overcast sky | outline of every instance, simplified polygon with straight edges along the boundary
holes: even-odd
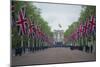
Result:
[[[58,4],[44,3],[34,3],[34,5],[38,8],[42,10],[40,10],[41,14],[41,15],[44,19],[45,20],[47,21],[49,26],[50,26],[52,31],[55,30],[60,30],[58,29],[63,30],[64,30],[64,31],[69,28],[67,27],[70,25],[75,21],[77,21],[80,15],[81,9],[82,9],[80,5],[68,5]],[[59,23],[62,27],[62,28],[59,27]]]

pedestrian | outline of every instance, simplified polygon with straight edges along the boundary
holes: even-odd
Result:
[[[21,57],[22,53],[22,47],[18,47],[18,53]]]
[[[24,54],[25,52],[25,45],[23,48]]]
[[[93,45],[91,45],[91,54],[93,50]]]

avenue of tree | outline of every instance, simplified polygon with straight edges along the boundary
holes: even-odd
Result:
[[[64,35],[66,37],[70,36],[73,32],[76,31],[76,30],[80,26],[80,23],[84,24],[86,22],[87,18],[90,18],[91,16],[95,16],[96,17],[96,6],[89,6],[89,5],[85,6],[83,4],[82,9],[80,14],[80,16],[77,21],[74,22],[69,26],[68,29],[64,32]],[[75,41],[77,42],[77,44],[81,44],[79,43],[81,39],[82,40],[82,39],[85,40],[85,38],[87,38],[87,41],[90,41],[90,39],[92,39],[91,41],[93,41],[93,39],[91,38],[91,35],[90,36],[89,35],[86,37],[82,37],[80,40]],[[95,39],[96,36],[94,36],[94,42],[96,39]],[[85,43],[85,42],[84,43]]]
[[[18,11],[23,7],[25,7],[25,9],[27,17],[29,17],[31,20],[33,24],[38,25],[41,30],[41,31],[45,33],[45,35],[52,37],[52,33],[50,27],[48,25],[47,21],[46,21],[42,18],[40,14],[41,14],[40,9],[35,6],[33,2],[29,1],[30,2],[19,1],[21,2],[17,1],[12,1],[12,5],[13,4],[15,8],[14,9],[14,13],[12,13],[12,18],[14,14],[15,20],[14,24],[15,23],[16,23],[18,16]],[[21,36],[18,35],[18,33],[17,26],[12,26],[11,29],[11,34],[12,42],[12,46],[14,47],[18,44],[16,43],[21,41]],[[30,39],[28,37],[23,35],[23,41],[26,42],[28,41],[26,40]],[[30,40],[32,40],[31,38]]]

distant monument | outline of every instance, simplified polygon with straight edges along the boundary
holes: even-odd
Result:
[[[59,43],[65,44],[64,43],[64,31],[62,30],[54,30],[53,34],[54,42],[53,41],[54,44]]]

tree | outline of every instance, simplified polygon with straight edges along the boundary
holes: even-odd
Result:
[[[40,9],[37,8],[34,4],[34,2],[31,2],[31,1],[12,1],[11,3],[13,3],[15,8],[14,13],[12,13],[12,17],[15,17],[16,21],[18,17],[18,12],[22,7],[25,7],[25,11],[26,11],[26,17],[29,17],[32,21],[33,24],[35,24],[35,25],[39,25],[40,28],[43,33],[45,33],[46,35],[48,35],[48,36],[52,36],[52,33],[50,27],[48,25],[47,21],[44,20],[41,16],[40,14],[41,12],[40,12]],[[17,42],[20,42],[22,39],[21,39],[21,36],[18,35],[18,33],[19,31],[17,30],[17,26],[13,26],[11,27],[11,34],[12,36],[11,36],[11,39],[12,39],[12,47],[14,48],[15,47],[17,46]],[[25,42],[29,40],[29,38],[27,36],[23,36],[23,40]],[[15,21],[15,23],[17,22]],[[32,41],[32,39],[30,39]],[[14,16],[13,16],[14,15]],[[34,41],[33,42],[34,42]]]
[[[72,23],[66,31],[65,30],[64,36],[66,36],[66,37],[71,35],[71,33],[73,33],[79,26],[81,21],[83,24],[84,24],[87,18],[91,18],[89,17],[93,15],[94,16],[96,16],[96,6],[82,6],[82,8],[79,19],[75,22]],[[87,38],[89,41],[89,36],[93,36],[92,35],[88,35],[88,37],[81,37],[79,41],[84,42],[85,41],[86,43]],[[94,37],[94,39],[95,39],[95,38]]]

